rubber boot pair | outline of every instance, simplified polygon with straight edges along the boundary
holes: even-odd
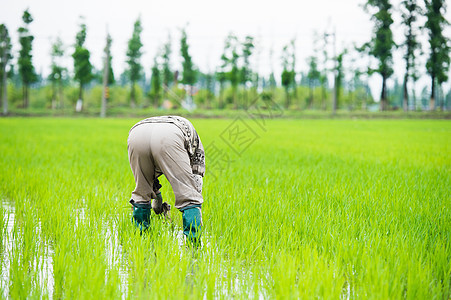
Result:
[[[132,204],[133,208],[133,215],[132,219],[135,224],[139,229],[141,233],[142,233],[150,227],[150,218],[152,207],[151,208],[151,203],[136,203],[133,199],[129,201]]]
[[[201,246],[202,222],[201,205],[193,205],[179,210],[183,213],[182,217],[183,223],[183,232],[187,240],[187,244],[193,246],[197,247]]]

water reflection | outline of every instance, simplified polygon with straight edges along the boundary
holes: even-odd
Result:
[[[3,293],[3,298],[9,298],[11,282],[11,265],[14,258],[20,257],[21,253],[16,253],[22,249],[18,246],[23,242],[23,230],[16,218],[16,213],[15,208],[10,202],[2,201],[2,240],[0,252],[1,262],[1,274],[2,278],[0,287]],[[53,269],[53,256],[54,252],[51,246],[42,239],[41,222],[38,222],[34,232],[36,233],[38,243],[35,248],[43,251],[35,251],[32,266],[36,273],[36,282],[42,294],[52,295],[54,286]]]
[[[14,266],[14,261],[23,263],[18,257],[22,256],[24,250],[19,247],[24,241],[24,226],[22,217],[16,214],[16,209],[10,202],[4,201],[2,205],[1,243],[0,256],[1,277],[0,288],[2,292],[1,298],[9,298],[11,287],[13,283],[12,273],[11,266]],[[41,229],[41,220],[36,220],[33,230],[36,251],[32,255],[30,262],[31,271],[35,274],[31,279],[34,291],[26,291],[31,295],[41,295],[41,297],[60,298],[65,291],[61,290],[62,286],[55,286],[54,269],[54,261],[55,253],[51,243],[45,237]],[[220,257],[217,246],[206,232],[202,235],[202,246],[194,249],[186,245],[185,237],[181,228],[171,225],[158,227],[159,234],[168,234],[179,248],[180,258],[188,259],[189,263],[185,278],[187,286],[195,288],[197,281],[197,276],[206,276],[198,272],[204,272],[203,264],[208,255],[208,261],[215,261],[216,253]],[[129,275],[130,271],[129,262],[121,241],[119,217],[102,222],[102,235],[104,239],[105,259],[109,270],[117,270],[119,276],[121,297],[126,300],[130,296]],[[256,282],[251,280],[252,274],[247,270],[237,270],[227,271],[221,267],[217,270],[222,274],[217,274],[213,286],[214,296],[229,296],[242,295],[244,291],[252,292],[252,287],[249,287],[249,282]],[[80,226],[86,219],[87,209],[83,206],[77,210],[76,226]],[[257,294],[264,297],[263,288],[259,286]],[[13,284],[21,284],[19,281]]]

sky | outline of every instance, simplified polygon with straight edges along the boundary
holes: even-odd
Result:
[[[59,35],[65,45],[67,58],[64,63],[69,70],[73,70],[73,63],[70,56],[73,52],[73,44],[81,22],[85,22],[87,26],[87,37],[86,46],[91,52],[91,62],[98,69],[102,68],[102,60],[107,30],[113,39],[112,51],[114,72],[117,77],[126,67],[126,57],[127,43],[132,34],[134,22],[140,17],[143,28],[142,36],[143,48],[142,64],[149,75],[154,57],[171,35],[173,69],[180,69],[179,41],[181,28],[186,28],[190,50],[194,62],[202,72],[212,72],[219,66],[225,38],[230,32],[242,39],[247,35],[255,37],[256,47],[252,62],[253,69],[267,75],[274,69],[277,77],[281,70],[281,49],[293,39],[296,38],[297,72],[307,71],[307,57],[313,55],[315,50],[314,41],[315,33],[336,32],[336,51],[355,45],[360,45],[369,40],[371,36],[373,25],[368,14],[361,8],[365,0],[317,0],[313,1],[297,0],[231,0],[225,1],[203,0],[129,0],[125,1],[113,0],[80,0],[76,1],[58,0],[0,0],[0,23],[6,24],[14,44],[13,49],[16,58],[19,47],[17,30],[22,24],[22,12],[28,8],[34,19],[30,26],[30,31],[35,37],[33,48],[33,62],[37,71],[45,75],[49,73],[51,45]],[[396,76],[402,78],[404,65],[400,52],[394,56]],[[381,79],[376,75],[371,77],[371,87],[376,98]],[[402,29],[395,24],[393,28],[396,42],[400,42],[402,38]],[[401,0],[392,0],[395,9]],[[427,83],[427,76],[423,76],[421,82]],[[451,36],[449,27],[446,31],[447,37]],[[451,20],[449,10],[446,19]]]

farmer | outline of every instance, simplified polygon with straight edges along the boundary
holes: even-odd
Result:
[[[205,157],[202,143],[194,127],[187,119],[177,116],[160,116],[145,119],[134,125],[129,132],[128,143],[128,153],[130,165],[135,180],[136,186],[132,194],[130,202],[133,207],[133,219],[142,232],[149,227],[151,207],[156,214],[167,213],[170,207],[162,198],[160,190],[161,186],[159,182],[158,177],[164,174],[171,185],[175,196],[175,207],[183,213],[183,232],[189,242],[196,243],[200,241],[202,223],[201,206],[203,202],[202,191],[203,178],[205,170]]]

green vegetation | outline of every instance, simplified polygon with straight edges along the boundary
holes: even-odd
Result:
[[[450,60],[451,43],[448,37],[444,36],[443,29],[451,23],[441,14],[447,9],[446,1],[442,0],[425,0],[427,21],[426,21],[425,26],[429,35],[429,42],[430,48],[428,60],[426,64],[427,71],[431,78],[431,89],[430,106],[432,110],[435,106],[435,99],[436,95],[435,86],[439,86],[448,80],[448,75],[447,71],[449,70]]]
[[[391,27],[394,22],[391,14],[392,6],[389,0],[368,0],[364,6],[367,11],[373,11],[371,18],[374,22],[374,33],[371,41],[364,45],[362,48],[367,48],[366,51],[377,60],[377,66],[370,69],[370,73],[378,72],[382,78],[382,84],[380,100],[381,110],[387,110],[387,80],[394,74],[393,65],[393,58],[392,49],[394,48],[395,44]]]
[[[7,88],[7,75],[6,68],[8,61],[12,58],[11,51],[12,46],[11,44],[11,40],[9,35],[8,30],[4,24],[0,24],[0,83],[0,95],[2,106],[2,112],[4,116],[8,113]]]
[[[398,120],[392,121],[312,120],[192,119],[206,148],[207,172],[204,181],[204,248],[195,252],[184,247],[180,239],[181,213],[171,211],[174,227],[155,217],[152,221],[153,230],[147,236],[140,236],[131,223],[131,210],[128,200],[134,185],[126,150],[128,130],[138,119],[92,119],[0,118],[0,196],[2,200],[0,225],[2,278],[1,288],[3,296],[15,299],[52,297],[57,298],[178,298],[189,299],[214,298],[307,298],[448,299],[451,295],[451,209],[450,204],[451,160],[449,154],[451,143],[451,124],[445,121]],[[174,200],[169,184],[163,179],[163,197],[172,204]],[[233,128],[253,128],[236,137]]]
[[[52,44],[51,55],[52,59],[51,66],[51,72],[48,79],[51,83],[52,89],[51,107],[54,108],[58,107],[61,108],[63,107],[63,79],[67,73],[67,69],[61,65],[61,61],[64,54],[63,44],[60,38],[57,38],[55,42]]]
[[[169,28],[166,43],[147,38],[142,42],[141,37],[143,29],[140,16],[135,22],[126,52],[127,68],[114,80],[111,54],[108,60],[108,83],[127,90],[124,97],[111,94],[108,98],[108,108],[119,106],[125,101],[132,109],[150,105],[166,108],[183,104],[190,110],[196,107],[204,109],[248,109],[256,95],[260,97],[284,98],[280,102],[288,111],[307,108],[335,111],[340,109],[366,110],[375,103],[369,90],[374,74],[378,73],[382,80],[379,104],[381,110],[440,110],[451,110],[451,91],[447,85],[450,62],[450,40],[445,30],[450,21],[445,19],[447,8],[445,0],[402,0],[396,10],[390,0],[365,0],[362,6],[374,23],[373,33],[368,42],[357,47],[348,41],[338,40],[335,29],[326,29],[320,33],[315,31],[315,37],[313,53],[305,53],[305,44],[299,46],[295,36],[282,49],[278,69],[274,64],[273,50],[271,45],[268,59],[260,60],[266,42],[250,35],[238,36],[231,31],[225,39],[224,48],[219,65],[201,71],[196,64],[196,53],[190,53],[197,47],[191,47],[186,27],[179,29],[180,35],[178,45],[173,46]],[[18,29],[21,49],[14,62],[9,49],[16,48],[11,43],[5,23],[0,25],[0,55],[0,73],[2,81],[1,87],[8,85],[12,88],[2,88],[2,115],[14,114],[14,109],[45,105],[53,110],[60,109],[66,101],[78,111],[84,110],[83,92],[96,89],[102,78],[102,67],[90,65],[91,52],[85,47],[87,29],[82,17],[75,45],[63,45],[61,41],[56,40],[51,51],[52,63],[46,74],[36,74],[32,61],[32,43],[34,38],[28,27],[33,20],[27,8],[23,15],[24,26]],[[143,66],[146,44],[157,50],[152,66]],[[74,68],[69,71],[62,63],[68,52],[63,49],[73,47]],[[431,78],[430,84],[418,88],[415,84],[424,73],[423,68]],[[63,91],[63,87],[72,89],[75,85],[79,85],[79,93],[75,101]],[[394,71],[400,62],[405,64],[405,73],[399,78],[393,78]],[[307,54],[307,69],[300,70],[298,61],[301,53]],[[427,49],[421,49],[419,42],[427,35],[428,43]],[[398,26],[404,32],[398,37],[391,31]],[[392,60],[401,50],[404,60]],[[51,87],[53,92],[42,95],[41,90]],[[18,93],[10,93],[10,89],[23,90]],[[21,105],[16,101],[17,96],[24,100]],[[278,91],[274,96],[274,89],[284,90],[282,94]],[[179,59],[174,59],[172,53],[177,53]],[[269,66],[270,72],[261,71]],[[173,51],[173,47],[177,47],[180,51]]]
[[[194,69],[194,65],[193,64],[191,55],[189,53],[189,45],[187,41],[187,37],[186,30],[183,28],[181,32],[180,51],[181,56],[183,60],[182,65],[183,66],[182,71],[182,78],[181,82],[184,84],[189,85],[194,85],[196,81],[196,73]]]
[[[142,54],[142,49],[141,49],[143,45],[141,41],[141,36],[142,30],[141,21],[139,17],[135,22],[132,37],[128,43],[127,58],[128,68],[127,72],[130,82],[130,103],[132,108],[134,108],[136,104],[136,89],[135,85],[138,80],[142,78],[142,66],[140,61]]]
[[[282,108],[285,104],[286,94],[283,88],[279,87],[259,93],[255,88],[247,89],[229,86],[224,88],[218,97],[214,96],[209,88],[201,89],[193,95],[193,99],[199,109],[218,109],[244,111],[246,103],[250,109],[255,102],[263,98],[272,101]],[[61,91],[62,95],[61,106],[56,109],[52,109],[52,86],[43,86],[34,90],[30,97],[30,107],[28,111],[31,115],[35,109],[46,109],[47,114],[57,114],[63,112],[62,108],[75,111],[75,105],[78,99],[78,88],[74,86],[67,86]],[[320,111],[330,111],[332,106],[331,95],[329,90],[321,103],[323,90],[319,87],[308,88],[307,86],[298,86],[291,97],[289,111],[296,113],[309,108]],[[346,99],[341,98],[340,109],[352,111],[361,111],[364,103],[367,107],[374,104],[373,100],[367,89],[359,85],[355,90],[346,92]],[[109,89],[109,95],[107,116],[111,116],[114,110],[126,106],[130,107],[130,88],[112,84]],[[103,87],[97,83],[85,92],[83,102],[83,111],[80,115],[87,110],[96,109],[100,112]],[[155,102],[153,87],[148,94],[140,87],[135,85],[136,111],[154,106]],[[174,86],[166,90],[168,95],[163,100],[170,102],[170,109],[180,108],[186,93],[185,89]],[[8,87],[9,111],[12,114],[21,109],[21,90],[10,83]],[[312,92],[315,101],[310,102]],[[391,98],[395,104],[399,99]],[[164,109],[160,105],[157,109]],[[156,82],[152,79],[151,83]]]
[[[79,112],[82,108],[83,102],[83,92],[84,88],[93,78],[92,69],[94,68],[90,62],[90,52],[85,46],[87,31],[86,25],[81,18],[80,30],[76,36],[75,50],[72,55],[74,62],[74,78],[79,84],[79,90],[77,102],[78,107],[77,109]]]
[[[421,50],[421,45],[418,39],[418,17],[421,15],[422,11],[416,0],[404,0],[401,2],[402,18],[402,22],[405,28],[405,40],[401,45],[404,49],[404,58],[406,66],[403,82],[403,107],[404,111],[408,111],[408,100],[409,98],[408,83],[410,79],[414,82],[419,79],[417,64],[417,58]]]
[[[17,62],[21,79],[23,91],[23,107],[27,108],[29,104],[29,88],[31,84],[37,82],[38,78],[33,65],[32,60],[32,43],[35,37],[29,33],[29,26],[33,19],[27,8],[24,12],[22,18],[24,25],[18,29],[19,35],[19,40],[21,47],[19,52],[19,56]]]

